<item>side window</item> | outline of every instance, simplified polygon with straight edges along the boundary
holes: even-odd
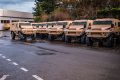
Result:
[[[120,27],[120,22],[118,22],[118,27]]]

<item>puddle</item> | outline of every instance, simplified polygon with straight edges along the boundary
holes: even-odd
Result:
[[[6,38],[4,39],[10,38],[10,34],[9,31],[0,31],[0,38],[4,38],[2,39]]]
[[[49,52],[38,52],[35,54],[40,55],[55,55],[55,53]]]

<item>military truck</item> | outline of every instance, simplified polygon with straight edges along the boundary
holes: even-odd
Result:
[[[110,47],[115,46],[113,45],[117,42],[120,42],[119,40],[120,34],[120,20],[112,18],[105,18],[101,19],[98,19],[94,20],[92,25],[89,25],[88,29],[86,31],[87,36],[86,41],[88,46],[92,46],[94,42],[98,42],[98,45],[101,46],[106,45],[104,46]]]
[[[11,34],[12,41],[13,39],[14,41],[17,36],[20,40],[27,40],[28,37],[32,39],[33,40],[35,40],[36,34],[36,29],[34,27],[33,28],[29,22],[13,22],[10,28]]]
[[[34,28],[35,26],[37,30],[36,35],[38,38],[43,39],[47,37],[48,35],[48,27],[46,23],[47,22],[42,22],[40,23],[31,23]]]
[[[51,28],[49,28],[48,33],[48,39],[49,41],[53,41],[55,39],[62,39],[64,41],[65,36],[64,35],[64,29],[69,25],[71,21],[59,21],[55,22],[54,26],[53,24]]]
[[[86,35],[85,31],[89,24],[92,23],[92,20],[75,20],[68,26],[70,27],[66,28],[65,33],[65,42],[67,42],[67,43],[71,42],[72,39],[74,39],[80,42],[81,43],[85,44],[86,39]]]

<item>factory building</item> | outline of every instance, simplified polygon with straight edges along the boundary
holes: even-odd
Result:
[[[33,21],[33,17],[32,13],[24,12],[16,11],[8,10],[0,9],[0,23],[8,23],[20,21],[31,21],[29,22]]]
[[[26,12],[14,11],[10,10],[0,9],[0,24],[8,25],[9,24],[13,22],[20,22],[18,21],[24,22],[22,21],[29,22],[33,22],[33,14],[31,13]]]

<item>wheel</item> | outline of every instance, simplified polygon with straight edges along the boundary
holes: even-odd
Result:
[[[41,34],[39,34],[39,38],[42,39],[43,39],[43,35]]]
[[[11,36],[12,40],[15,40],[15,36],[16,36],[14,32],[11,32]]]
[[[113,37],[114,38],[112,35],[110,36],[106,39],[106,46],[109,47],[113,47],[114,43]]]
[[[85,44],[86,42],[86,36],[84,35],[83,34],[80,38],[80,43]]]
[[[86,42],[87,46],[93,46],[93,42],[91,38],[87,37],[86,38]]]
[[[34,34],[31,36],[32,40],[35,40],[36,38],[36,36]]]
[[[50,35],[49,34],[48,39],[49,41],[53,41],[54,40],[54,36]]]
[[[99,47],[102,47],[103,45],[103,41],[100,40],[98,44]]]
[[[18,36],[20,40],[24,40],[25,41],[26,39],[26,35],[20,32],[19,31]]]
[[[65,35],[62,35],[62,41],[65,41]]]
[[[70,43],[71,41],[71,37],[67,36],[65,36],[65,41],[66,43]]]
[[[119,46],[120,42],[120,35],[118,35],[117,38],[116,44],[118,44]]]

